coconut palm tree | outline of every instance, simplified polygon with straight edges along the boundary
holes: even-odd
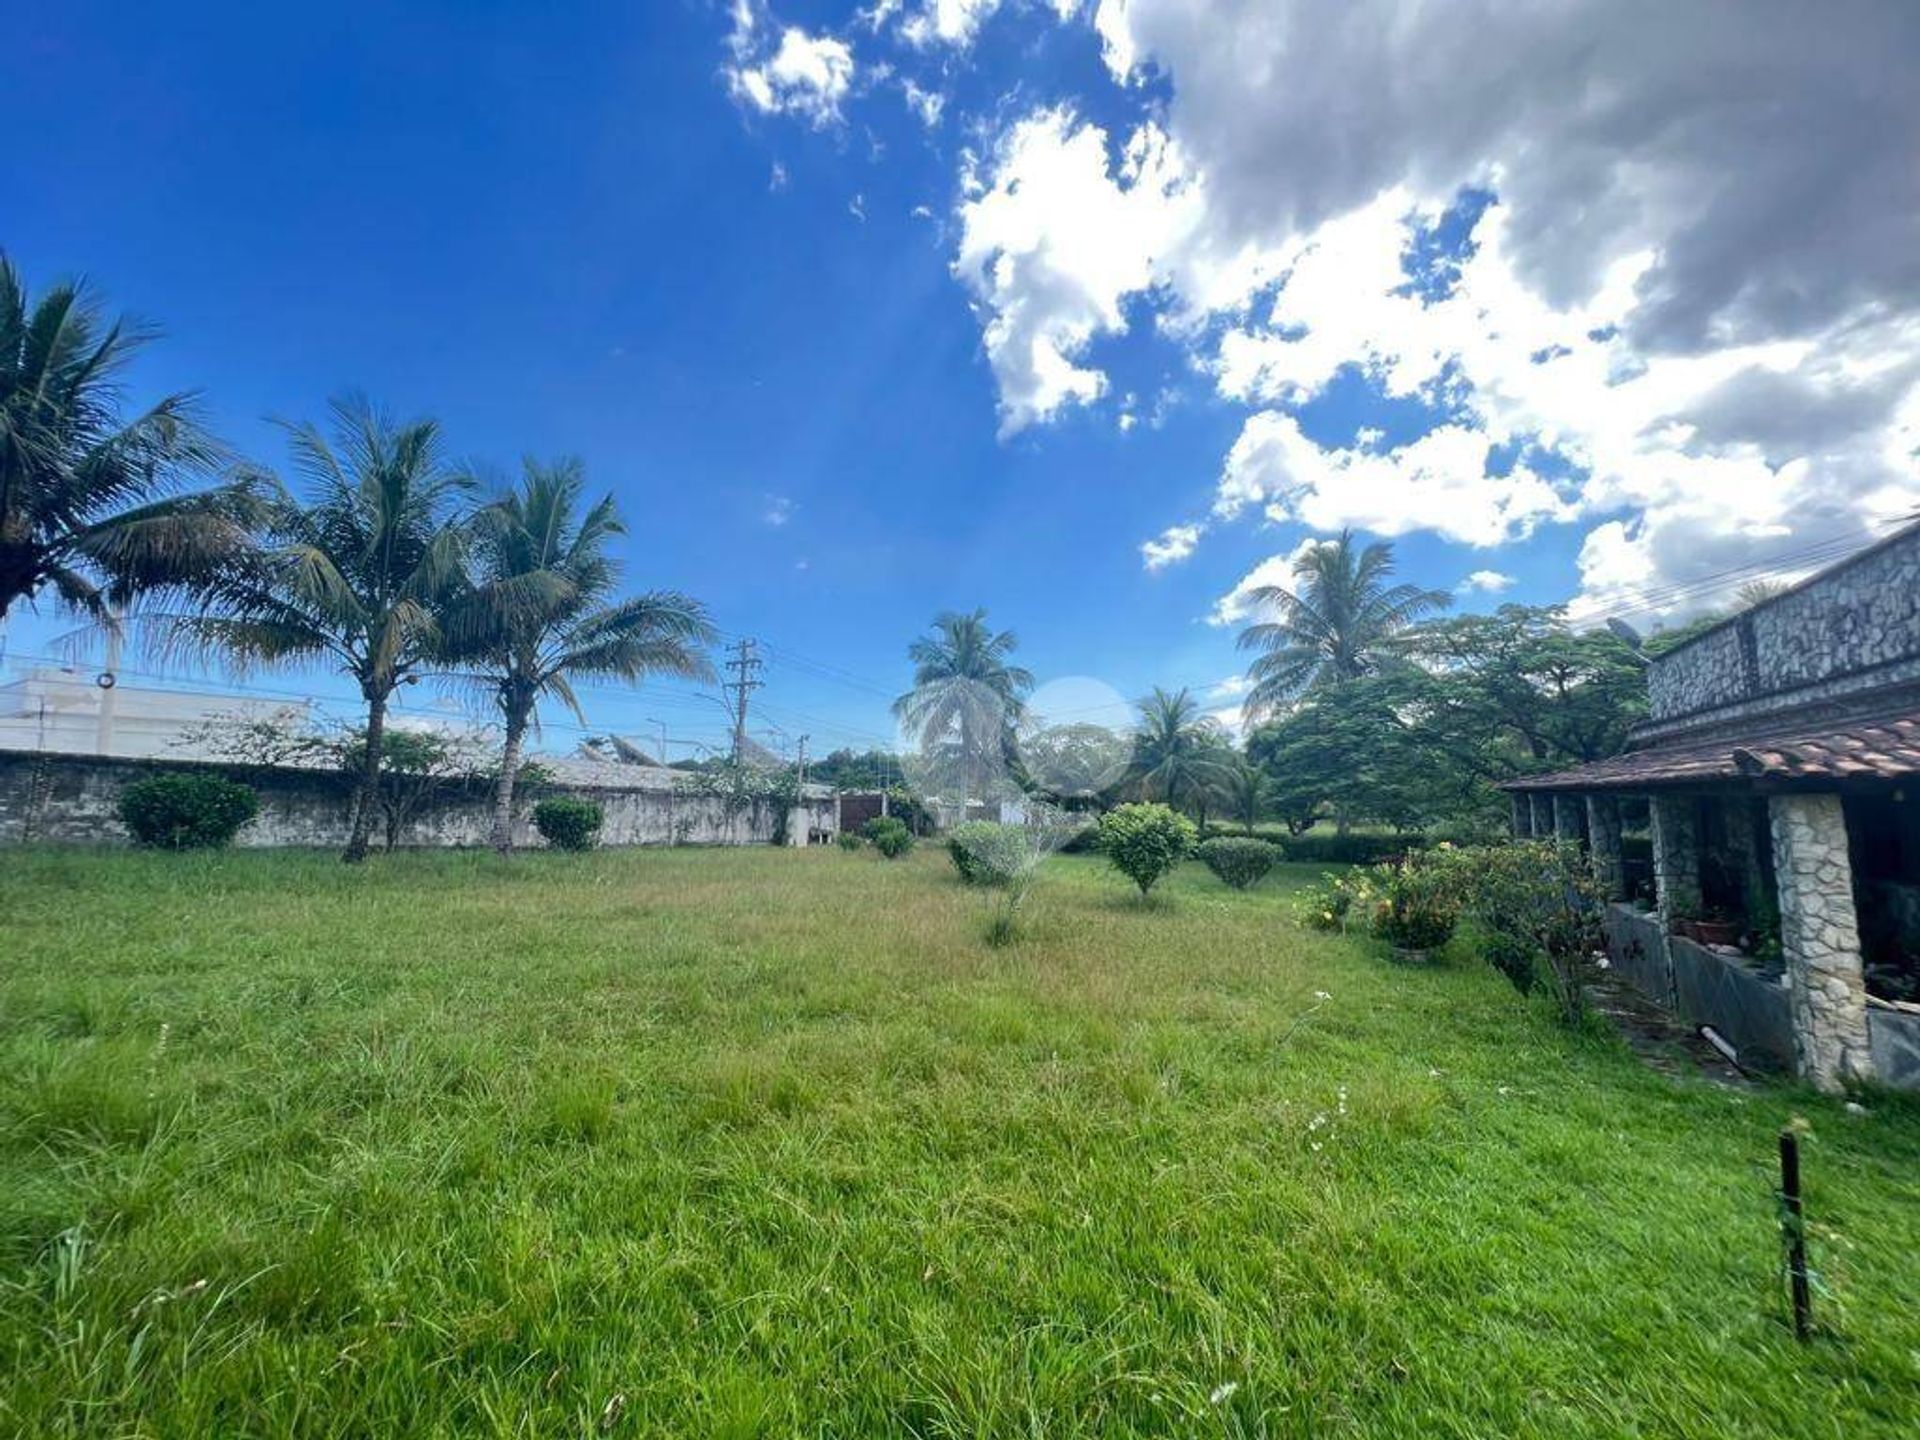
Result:
[[[620,567],[606,554],[609,540],[624,532],[610,494],[583,512],[584,470],[575,458],[544,464],[528,459],[517,487],[476,514],[470,547],[473,588],[452,607],[446,629],[449,657],[470,670],[468,678],[498,706],[505,727],[502,763],[496,786],[491,842],[501,854],[511,853],[513,793],[526,735],[536,725],[539,700],[553,697],[583,719],[572,681],[585,677],[635,683],[651,673],[709,679],[712,671],[701,650],[717,636],[700,602],[668,590],[615,600]]]
[[[1140,703],[1140,719],[1135,732],[1131,780],[1140,797],[1204,815],[1225,793],[1233,755],[1221,726],[1202,712],[1199,702],[1187,688],[1170,692],[1157,686]]]
[[[116,613],[139,594],[195,581],[244,540],[250,495],[246,486],[232,483],[195,493],[181,487],[216,470],[224,453],[200,426],[191,394],[170,394],[130,417],[120,413],[119,377],[150,334],[124,320],[108,322],[79,284],[58,284],[33,301],[11,262],[0,253],[0,617],[48,589],[61,606],[97,622],[113,625]]]
[[[1246,701],[1249,716],[1269,713],[1306,692],[1388,668],[1402,659],[1408,628],[1419,619],[1452,603],[1446,592],[1387,582],[1394,568],[1392,544],[1380,541],[1357,550],[1351,530],[1343,530],[1337,538],[1310,547],[1294,564],[1297,587],[1263,586],[1252,592],[1251,601],[1276,617],[1248,627],[1239,637],[1239,648],[1261,652],[1247,672],[1254,683]]]
[[[330,436],[311,424],[287,424],[294,467],[309,491],[303,503],[271,476],[260,477],[267,488],[252,546],[228,568],[199,613],[175,629],[183,642],[223,655],[236,664],[286,665],[330,661],[355,682],[366,705],[366,731],[352,827],[343,860],[364,860],[376,815],[387,708],[400,684],[415,682],[440,650],[442,611],[459,591],[465,532],[456,504],[469,482],[444,458],[438,426],[432,419],[398,423],[360,397],[348,396],[332,402]]]
[[[970,613],[944,612],[936,617],[930,634],[914,641],[907,652],[914,665],[913,688],[894,701],[893,714],[916,732],[924,756],[951,753],[964,801],[981,796],[984,777],[1007,743],[1009,733],[1024,712],[1024,697],[1034,683],[1030,672],[1008,662],[1018,643],[1013,631],[992,631],[983,608]]]
[[[1227,769],[1224,792],[1232,813],[1242,822],[1246,835],[1252,837],[1260,820],[1268,807],[1273,787],[1267,772],[1236,753]]]

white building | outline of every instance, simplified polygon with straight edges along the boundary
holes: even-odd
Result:
[[[221,759],[199,738],[211,722],[275,720],[294,732],[309,728],[310,703],[216,693],[144,688],[125,683],[101,684],[102,674],[91,670],[46,667],[0,684],[0,750],[130,758]]]

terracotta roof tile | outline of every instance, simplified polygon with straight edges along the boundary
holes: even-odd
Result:
[[[1920,710],[1801,727],[1752,737],[1726,737],[1647,748],[1572,769],[1517,779],[1502,787],[1511,790],[1593,790],[1656,788],[1727,781],[1900,780],[1920,775]]]

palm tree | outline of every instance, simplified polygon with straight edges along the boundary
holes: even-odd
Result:
[[[1278,585],[1260,586],[1250,597],[1256,606],[1270,610],[1277,618],[1248,627],[1239,637],[1240,648],[1262,652],[1248,670],[1254,684],[1247,701],[1248,715],[1266,714],[1306,692],[1388,668],[1401,659],[1408,627],[1424,616],[1449,606],[1452,598],[1444,592],[1386,583],[1394,567],[1392,544],[1379,541],[1356,551],[1351,530],[1343,530],[1336,539],[1316,544],[1299,557],[1292,568],[1300,583],[1294,591]]]
[[[310,498],[303,504],[272,479],[252,547],[230,567],[201,612],[179,629],[183,639],[240,663],[295,664],[328,659],[354,680],[368,709],[347,862],[364,860],[376,816],[385,722],[391,698],[401,683],[414,683],[440,648],[442,612],[459,587],[465,531],[453,508],[467,482],[443,457],[438,425],[430,419],[400,424],[359,396],[333,401],[331,439],[312,424],[288,424],[294,467],[308,485]]]
[[[183,484],[212,472],[222,462],[223,450],[200,428],[192,395],[170,394],[129,419],[119,412],[118,378],[150,334],[123,320],[107,323],[79,284],[58,284],[32,303],[14,266],[0,253],[0,620],[19,601],[31,602],[45,588],[66,608],[110,627],[118,611],[141,593],[181,585],[203,576],[244,540],[250,491],[241,483],[181,494]]]
[[[1265,770],[1236,754],[1226,772],[1225,795],[1235,816],[1242,822],[1247,836],[1252,837],[1271,797],[1272,784]]]
[[[571,681],[582,677],[635,682],[652,673],[708,678],[712,669],[699,650],[717,638],[702,604],[679,593],[660,591],[615,601],[619,567],[605,552],[610,539],[625,532],[609,495],[581,514],[585,483],[582,463],[571,458],[548,466],[527,459],[518,487],[475,515],[471,547],[474,588],[453,607],[446,629],[450,659],[476,665],[471,678],[498,706],[505,724],[502,763],[496,786],[491,843],[501,854],[510,854],[513,794],[526,734],[537,722],[538,702],[552,696],[584,720]]]
[[[1034,684],[1031,673],[1007,660],[1019,642],[1012,631],[991,631],[983,608],[970,613],[944,612],[936,617],[930,634],[914,641],[907,652],[914,665],[913,688],[893,703],[894,715],[917,732],[924,755],[957,749],[958,779],[963,790],[962,803],[979,795],[985,770],[1004,750],[1009,733],[1024,711],[1024,697]]]
[[[1140,703],[1141,717],[1135,733],[1132,781],[1142,799],[1161,801],[1177,809],[1194,809],[1202,816],[1225,791],[1232,755],[1220,725],[1201,711],[1199,702],[1186,688],[1171,692],[1157,686]]]

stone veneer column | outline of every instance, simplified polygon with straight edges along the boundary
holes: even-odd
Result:
[[[1515,839],[1527,839],[1531,837],[1532,820],[1530,795],[1520,792],[1515,792],[1510,795],[1511,814],[1511,832]]]
[[[1622,852],[1622,825],[1618,799],[1612,795],[1590,794],[1586,797],[1590,865],[1603,899],[1611,901],[1625,898],[1625,875]]]
[[[1702,902],[1699,875],[1698,836],[1692,797],[1655,794],[1650,801],[1650,811],[1658,913],[1663,924],[1671,927],[1674,918],[1696,914]]]
[[[1558,793],[1553,796],[1556,837],[1563,843],[1579,844],[1583,837],[1584,806],[1579,795]]]
[[[1795,793],[1770,797],[1769,815],[1779,893],[1782,949],[1785,957],[1799,1074],[1819,1088],[1833,1092],[1848,1082],[1872,1078],[1872,1065],[1867,1025],[1865,989],[1854,902],[1847,831],[1841,798],[1835,794]]]
[[[1543,792],[1533,792],[1530,797],[1532,818],[1531,835],[1537,839],[1551,839],[1554,833],[1554,814],[1551,796]]]

